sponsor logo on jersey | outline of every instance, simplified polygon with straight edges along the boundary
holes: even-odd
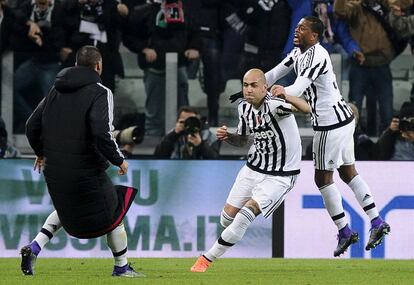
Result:
[[[257,140],[263,139],[267,139],[271,138],[275,136],[274,132],[270,130],[262,130],[264,131],[256,132],[255,133],[255,139],[259,139]]]

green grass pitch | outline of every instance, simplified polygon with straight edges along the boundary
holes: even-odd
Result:
[[[216,261],[206,273],[193,273],[189,271],[196,258],[129,258],[135,270],[145,273],[148,277],[133,279],[111,277],[113,263],[112,259],[95,259],[91,258],[75,259],[39,258],[36,264],[35,276],[23,276],[20,270],[20,258],[0,258],[0,284],[21,284],[40,285],[55,284],[85,284],[90,285],[113,284],[160,284],[175,285],[200,284],[211,285],[222,284],[226,285],[235,284],[250,284],[254,285],[269,284],[356,284],[385,284],[389,285],[414,284],[414,260],[375,260],[353,259],[236,259],[224,258]]]

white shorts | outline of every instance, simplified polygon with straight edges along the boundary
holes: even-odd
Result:
[[[355,119],[352,122],[342,127],[336,129],[325,131],[315,131],[313,141],[313,159],[315,168],[319,170],[327,170],[332,171],[343,165],[350,165],[355,163],[354,146],[354,141],[353,137],[355,126]]]
[[[252,199],[258,203],[264,217],[267,218],[275,211],[284,200],[286,195],[293,187],[296,182],[298,175],[286,176],[277,176],[266,174],[264,174],[254,171],[245,165],[240,171],[232,188],[229,194],[226,202],[231,205],[237,208],[242,208],[248,200]]]

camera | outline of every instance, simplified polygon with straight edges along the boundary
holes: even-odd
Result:
[[[113,131],[113,134],[115,138],[117,143],[122,145],[129,144],[139,144],[143,142],[145,132],[144,128],[143,128],[139,126],[132,126],[121,130],[117,130]]]
[[[130,113],[126,114],[123,114],[115,125],[116,130],[112,131],[117,143],[123,145],[129,144],[130,145],[139,144],[143,141],[145,134],[145,114],[141,113]]]
[[[202,122],[198,117],[194,116],[190,117],[188,117],[184,122],[184,129],[187,134],[189,134],[193,135],[196,133],[200,132],[200,131],[202,128]]]
[[[400,119],[399,126],[400,131],[414,131],[414,117],[410,117],[412,118],[404,118]]]

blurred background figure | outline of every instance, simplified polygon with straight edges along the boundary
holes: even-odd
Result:
[[[283,52],[288,40],[291,23],[291,9],[286,1],[255,1],[252,3],[247,3],[250,1],[243,1],[246,2],[244,11],[246,11],[243,18],[247,24],[244,46],[240,66],[240,78],[249,70],[253,68],[259,68],[266,72],[272,68],[284,58]],[[292,42],[287,45],[293,48]]]
[[[197,59],[199,55],[200,43],[197,30],[186,13],[185,8],[181,0],[152,0],[147,3],[130,8],[127,27],[124,31],[123,36],[123,42],[126,47],[133,52],[137,53],[139,67],[144,71],[144,81],[146,96],[146,100],[145,104],[146,114],[145,127],[147,135],[158,136],[165,135],[165,96],[166,92],[165,88],[165,55],[169,52],[174,52],[178,53],[177,93],[178,95],[177,102],[178,108],[189,104],[188,95],[188,87],[187,66],[189,61]]]
[[[12,31],[12,27],[15,20],[14,14],[12,10],[8,5],[6,0],[1,0],[0,3],[0,59],[0,66],[2,66],[2,60],[3,54],[6,50],[10,48],[10,39]],[[2,84],[0,84],[0,109],[1,111],[2,86]],[[0,68],[0,80],[2,77],[2,68]]]
[[[361,125],[365,126],[368,134],[375,136],[382,132],[391,120],[393,113],[393,97],[392,76],[390,68],[390,63],[402,50],[396,48],[391,40],[393,36],[392,31],[386,23],[385,16],[389,8],[384,1],[367,0],[357,1],[335,0],[334,5],[334,11],[337,16],[348,24],[350,32],[353,38],[357,43],[361,50],[354,58],[351,64],[349,75],[349,100],[354,102],[361,113],[363,98],[366,97],[367,121],[361,120]],[[376,122],[377,114],[377,102],[379,107],[379,117],[380,121],[378,127]]]
[[[76,50],[85,45],[92,45],[97,47],[102,55],[103,59],[103,71],[101,76],[103,84],[115,92],[115,76],[124,77],[124,72],[123,65],[119,49],[121,38],[120,33],[118,29],[128,13],[127,7],[115,0],[65,0],[65,10],[67,14],[65,21],[65,27],[68,32],[68,47],[62,51],[62,59],[65,67],[74,66]]]
[[[200,40],[200,60],[194,61],[188,67],[189,78],[194,78],[198,77],[202,91],[207,95],[208,123],[211,126],[218,126],[219,118],[219,96],[224,91],[226,82],[223,77],[222,64],[224,59],[222,55],[223,43],[223,30],[221,26],[222,8],[222,1],[215,0],[211,1],[205,0],[192,0],[184,2],[189,12],[192,21],[199,32]],[[200,68],[200,61],[202,62],[202,68]]]
[[[14,75],[14,133],[24,133],[24,124],[38,103],[46,96],[54,81],[56,75],[60,69],[60,52],[65,44],[65,31],[63,27],[64,14],[62,5],[60,1],[50,0],[31,0],[20,3],[16,11],[16,21],[14,25],[12,44],[17,56],[15,56],[16,68]]]
[[[1,0],[0,3],[0,20],[1,18],[0,25],[0,47],[1,55],[8,47],[9,49],[10,42],[10,38],[12,31],[12,26],[15,20],[14,14],[13,12],[9,7],[6,0]]]
[[[224,82],[226,82],[230,79],[240,79],[240,73],[238,69],[241,55],[243,48],[247,25],[244,21],[244,5],[243,5],[244,0],[224,0],[220,2],[220,24],[222,44],[222,57],[221,72]],[[252,1],[256,3],[256,0]]]
[[[220,141],[217,140],[214,134],[210,132],[208,126],[198,117],[198,113],[192,108],[188,106],[183,106],[179,111],[175,128],[162,138],[161,142],[156,147],[154,154],[156,158],[170,159],[216,159],[219,157]]]
[[[267,1],[242,1],[244,4],[240,10],[243,11],[242,17],[247,25],[245,35],[243,51],[240,63],[239,78],[248,70],[254,68],[261,68],[265,73],[279,63],[293,48],[293,38],[294,28],[302,17],[307,16],[311,14],[312,0],[306,0],[301,1],[289,0],[276,1],[271,0]],[[294,82],[295,76],[292,72],[277,83],[289,85]]]
[[[413,4],[413,0],[390,0],[390,10],[388,14],[388,20],[391,26],[396,33],[398,37],[403,38],[409,38],[414,35],[414,17],[413,12],[414,9]]]

